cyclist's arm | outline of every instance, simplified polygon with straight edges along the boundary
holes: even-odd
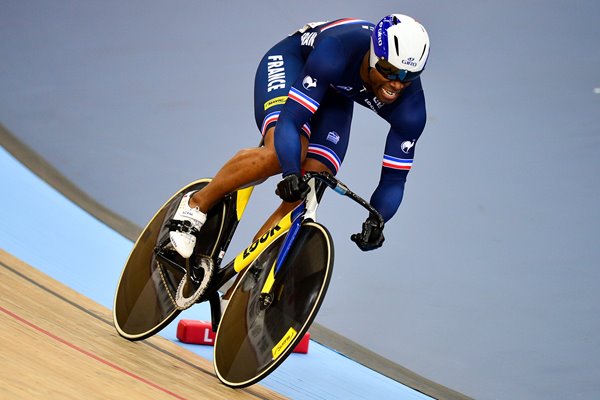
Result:
[[[291,174],[300,172],[301,166],[301,151],[300,130],[303,125],[309,121],[317,110],[332,80],[344,69],[343,62],[343,51],[336,40],[327,38],[321,41],[308,58],[301,74],[292,86],[285,104],[279,116],[275,131],[274,144],[284,177]]]
[[[412,166],[414,158],[416,144],[425,126],[426,117],[423,93],[419,92],[411,95],[411,99],[406,99],[403,103],[395,112],[393,117],[389,119],[392,125],[387,137],[379,183],[371,198],[370,202],[382,215],[385,221],[391,219],[397,211],[403,199],[406,178]]]

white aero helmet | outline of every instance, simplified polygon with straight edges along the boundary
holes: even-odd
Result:
[[[371,39],[370,54],[370,66],[377,69],[385,78],[392,80],[408,81],[416,79],[424,69],[428,59],[430,46],[427,32],[423,26],[411,17],[400,14],[392,14],[383,18],[374,28]]]

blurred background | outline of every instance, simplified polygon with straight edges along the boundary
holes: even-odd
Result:
[[[240,148],[256,146],[260,139],[253,117],[253,81],[257,63],[270,46],[307,22],[352,17],[375,22],[392,11],[413,16],[427,27],[433,50],[422,78],[428,109],[428,122],[417,149],[401,209],[386,228],[386,243],[380,250],[362,254],[348,238],[359,229],[365,215],[354,205],[328,193],[318,215],[336,241],[336,267],[328,295],[316,322],[421,375],[477,399],[555,399],[600,397],[600,76],[600,1],[403,1],[287,2],[258,0],[254,2],[150,1],[1,1],[0,6],[0,123],[99,203],[141,227],[173,192],[194,179],[211,175]],[[377,184],[387,124],[370,111],[356,106],[349,151],[338,177],[367,199]],[[242,249],[277,204],[274,177],[258,188],[229,253]]]

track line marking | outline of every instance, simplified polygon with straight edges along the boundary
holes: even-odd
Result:
[[[186,400],[185,398],[170,391],[160,386],[137,375],[122,368],[115,364],[73,344],[60,337],[53,334],[17,315],[1,306],[0,307],[0,311],[15,319],[25,325],[71,348],[91,358],[116,370],[128,376],[148,385],[169,395],[177,399]]]

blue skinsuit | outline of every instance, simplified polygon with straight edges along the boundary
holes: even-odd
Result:
[[[420,77],[413,81],[392,104],[382,104],[372,92],[366,91],[359,74],[361,64],[370,47],[370,40],[373,24],[365,21],[348,18],[329,22],[309,24],[281,41],[268,51],[259,64],[255,81],[255,116],[257,125],[264,136],[268,128],[275,125],[275,146],[284,176],[301,171],[301,144],[299,134],[309,138],[308,157],[319,160],[336,174],[343,161],[348,145],[354,102],[371,109],[390,124],[384,152],[380,181],[370,200],[371,204],[388,220],[395,214],[402,200],[406,177],[412,165],[416,143],[424,128],[426,120],[425,102]]]

